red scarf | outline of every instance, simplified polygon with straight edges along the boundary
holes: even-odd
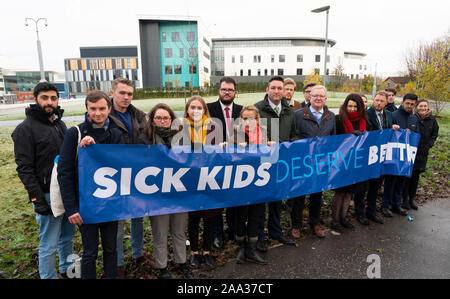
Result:
[[[348,118],[346,119],[344,123],[345,133],[350,133],[354,131],[354,129],[352,123],[353,122],[359,121],[359,131],[362,132],[366,130],[366,122],[364,118],[362,117],[360,112],[358,111],[354,111],[356,112],[348,112]]]
[[[255,130],[254,130],[251,132],[244,127],[244,125],[242,125],[242,130],[246,133],[249,138],[249,144],[253,144],[253,145],[257,144],[258,145],[262,143],[262,133],[260,128],[258,124],[257,123]]]

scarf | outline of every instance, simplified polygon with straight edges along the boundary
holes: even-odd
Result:
[[[348,118],[346,119],[344,123],[345,133],[350,133],[354,131],[354,129],[352,123],[353,122],[359,121],[359,131],[362,132],[366,130],[366,122],[364,118],[362,117],[360,112],[358,111],[354,111],[356,112],[348,112]]]
[[[172,130],[171,131],[171,127],[167,127],[153,126],[152,130],[153,134],[152,139],[153,144],[160,145],[167,145],[170,149],[170,145],[171,137],[177,132]]]
[[[246,129],[244,125],[242,125],[241,129],[245,132],[249,139],[249,144],[254,145],[260,145],[262,142],[262,133],[260,128],[258,124],[257,124],[255,129],[251,131]]]
[[[421,114],[418,110],[416,114],[419,118],[420,120],[421,121],[429,117],[432,113],[433,112],[429,109],[428,111],[422,114]]]
[[[209,118],[205,115],[203,115],[202,120],[198,122],[195,122],[188,117],[187,119],[190,125],[191,141],[191,143],[200,143],[204,145],[206,140],[207,133],[210,122]]]

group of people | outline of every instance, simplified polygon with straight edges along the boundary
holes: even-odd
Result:
[[[371,130],[405,129],[422,134],[412,177],[387,176],[336,189],[331,205],[332,213],[331,229],[338,231],[354,227],[347,217],[351,199],[355,201],[355,217],[362,225],[369,225],[369,220],[382,224],[384,220],[377,215],[375,199],[384,180],[384,189],[381,210],[383,216],[392,218],[392,213],[407,215],[407,209],[418,209],[415,200],[420,173],[425,170],[428,153],[438,136],[438,124],[430,112],[428,101],[411,94],[405,95],[401,106],[394,112],[388,110],[388,102],[394,99],[388,95],[396,91],[381,91],[376,94],[372,106],[367,109],[367,99],[358,94],[349,94],[340,108],[337,116],[326,106],[327,92],[325,87],[312,82],[303,86],[304,102],[294,100],[296,85],[293,79],[274,76],[268,83],[265,98],[260,102],[244,107],[234,102],[238,86],[233,78],[225,77],[220,80],[218,101],[207,104],[201,96],[193,96],[187,101],[182,119],[166,104],[158,103],[147,114],[132,105],[134,87],[132,82],[124,78],[114,79],[110,95],[100,91],[90,91],[85,99],[86,113],[84,122],[67,130],[62,120],[63,110],[58,106],[59,94],[55,85],[46,82],[40,83],[34,89],[35,103],[26,108],[27,118],[12,133],[18,175],[24,185],[34,209],[39,227],[39,273],[41,278],[58,278],[55,262],[58,251],[60,277],[67,277],[67,270],[72,262],[73,239],[77,225],[81,234],[83,249],[81,265],[81,278],[95,279],[99,239],[102,245],[104,275],[112,279],[126,277],[123,248],[125,220],[94,224],[84,224],[79,208],[78,167],[78,148],[98,144],[136,144],[173,146],[175,137],[183,129],[188,132],[193,150],[209,144],[246,146],[290,142],[300,139],[343,134],[359,135]],[[286,200],[291,212],[291,228],[288,234],[284,233],[279,219],[283,208],[283,201],[276,201],[265,204],[258,204],[227,208],[225,214],[226,230],[224,223],[224,209],[218,209],[154,216],[150,217],[153,240],[153,254],[159,278],[172,278],[168,268],[168,238],[170,229],[175,263],[183,278],[193,278],[192,268],[213,268],[215,263],[211,253],[213,246],[222,249],[226,240],[233,240],[238,244],[237,263],[252,262],[263,265],[269,263],[262,253],[267,252],[266,227],[269,239],[288,245],[295,245],[302,233],[303,215],[307,196],[309,208],[308,224],[316,237],[325,238],[325,233],[320,224],[323,193],[319,192]],[[137,264],[144,262],[144,218],[137,218],[130,221],[132,257]],[[52,214],[50,199],[50,179],[55,159],[58,155],[57,174],[65,214],[57,217]],[[189,239],[191,255],[187,258],[186,243]],[[221,138],[207,138],[215,130]],[[202,245],[199,244],[202,223]],[[278,128],[270,127],[278,122]]]

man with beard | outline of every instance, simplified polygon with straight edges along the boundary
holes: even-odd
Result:
[[[237,92],[236,87],[236,83],[234,79],[230,77],[223,77],[219,83],[219,99],[215,102],[207,104],[210,115],[209,117],[218,119],[217,123],[222,126],[223,135],[223,140],[216,141],[216,144],[225,141],[229,141],[231,136],[233,135],[233,124],[236,119],[238,119],[243,106],[233,103]],[[228,239],[233,240],[235,235],[236,210],[234,207],[226,208],[226,220],[228,228],[227,229]],[[216,220],[214,235],[214,241],[213,243],[216,248],[223,248],[223,220],[220,214]]]
[[[72,263],[67,259],[73,252],[73,237],[75,233],[75,228],[68,220],[66,215],[54,217],[51,210],[50,201],[50,180],[55,158],[59,153],[66,129],[66,125],[61,119],[63,112],[58,105],[59,99],[59,92],[55,85],[45,82],[41,82],[35,87],[33,92],[35,103],[25,110],[27,118],[20,124],[16,128],[12,134],[12,138],[14,142],[14,149],[18,175],[23,183],[36,214],[36,220],[39,226],[39,273],[41,279],[57,279],[58,275],[55,267],[57,250],[59,255],[59,271],[62,277],[66,277],[66,271]]]

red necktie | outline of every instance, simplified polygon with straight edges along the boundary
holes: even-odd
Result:
[[[230,135],[231,125],[231,120],[229,110],[231,109],[228,107],[225,108],[226,114],[227,130],[228,135]]]

